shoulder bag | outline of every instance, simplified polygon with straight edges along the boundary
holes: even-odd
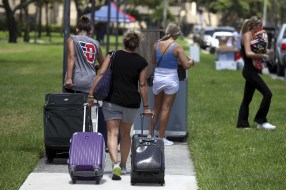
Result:
[[[97,100],[104,100],[109,94],[110,89],[112,85],[112,66],[114,58],[115,57],[116,51],[113,51],[111,55],[111,56],[108,68],[107,69],[100,80],[98,82],[95,88],[94,93],[94,98]]]
[[[148,86],[153,86],[154,74],[155,68],[158,67],[165,53],[171,44],[175,42],[174,41],[170,43],[164,51],[162,55],[156,64],[156,66],[153,71],[151,75],[147,78],[147,82]]]

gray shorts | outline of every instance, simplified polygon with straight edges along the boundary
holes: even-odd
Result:
[[[120,120],[125,123],[132,124],[133,124],[138,112],[139,108],[128,108],[113,104],[109,102],[103,101],[103,103],[102,107],[105,120],[105,121],[117,119]]]

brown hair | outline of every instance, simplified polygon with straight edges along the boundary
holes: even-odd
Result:
[[[255,16],[252,16],[249,20],[249,30],[254,29],[252,28],[258,25],[262,25],[262,21],[259,17]]]
[[[142,41],[143,39],[143,35],[138,31],[132,30],[130,30],[126,32],[123,37],[123,41],[125,48],[127,48],[133,51],[134,50],[138,47],[139,47],[141,39]]]
[[[241,33],[242,35],[248,31],[252,29],[256,26],[262,24],[262,20],[258,17],[257,16],[253,16],[249,19],[245,19],[242,25],[241,29]]]
[[[77,28],[80,30],[85,30],[83,31],[90,32],[92,29],[92,25],[91,21],[89,17],[85,15],[84,15],[80,17],[80,20],[78,24],[77,23]]]

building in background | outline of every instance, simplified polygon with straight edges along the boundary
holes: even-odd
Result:
[[[198,9],[196,2],[187,2],[185,3],[173,3],[167,6],[169,10],[175,17],[177,22],[181,23],[184,34],[188,35],[192,32],[194,27],[218,26],[219,16],[207,12],[202,9]],[[42,26],[45,26],[47,21],[49,22],[49,25],[53,25],[62,26],[63,22],[64,4],[58,1],[54,1],[51,5],[50,3],[47,12],[45,5],[42,6],[41,11],[41,22]],[[28,11],[30,23],[32,24],[36,23],[39,16],[39,11],[34,3],[33,3],[28,6]],[[150,27],[146,21],[137,21],[133,23],[121,23],[119,27],[126,28],[136,28],[141,29]],[[70,25],[75,27],[78,18],[77,11],[76,7],[75,2],[71,0],[70,9]],[[146,15],[147,17],[152,14],[153,10],[143,6],[136,6],[137,11],[142,15]],[[19,4],[22,0],[14,0],[9,2],[12,8]],[[15,13],[16,18],[21,21],[23,12],[19,10]],[[4,9],[0,9],[0,19],[5,19],[5,14]],[[125,10],[122,6],[120,10]],[[87,7],[91,7],[91,5],[87,5]]]

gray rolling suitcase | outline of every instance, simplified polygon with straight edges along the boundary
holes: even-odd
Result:
[[[144,121],[145,115],[140,113],[141,119],[141,134],[135,134],[132,136],[131,153],[131,184],[133,185],[137,183],[158,183],[164,186],[165,182],[164,178],[165,174],[165,163],[164,144],[163,140],[154,136],[154,130],[151,135],[144,135],[143,132]],[[154,114],[148,115],[154,124]]]

